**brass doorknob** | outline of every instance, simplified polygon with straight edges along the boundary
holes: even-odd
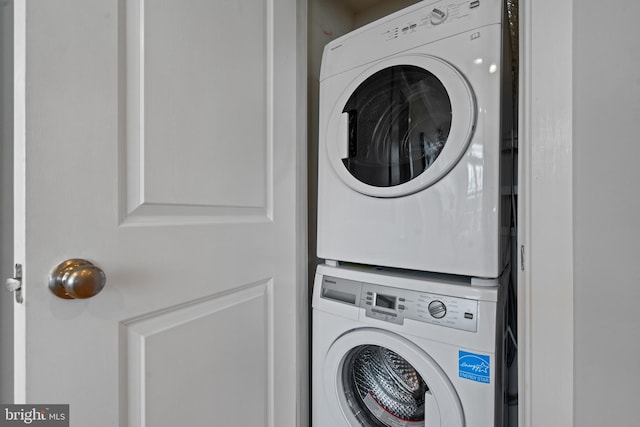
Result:
[[[88,261],[83,259],[70,259],[61,263],[52,270],[49,277],[49,289],[57,296],[64,299],[83,299],[92,297],[99,293],[103,288],[106,282],[106,275],[99,267]]]

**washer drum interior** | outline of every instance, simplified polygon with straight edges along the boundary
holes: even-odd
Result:
[[[362,345],[352,349],[347,356],[343,365],[343,382],[348,403],[355,416],[366,426],[385,427],[412,426],[424,426],[425,414],[425,394],[428,389],[427,384],[413,366],[403,358],[394,352],[384,347],[373,345]]]

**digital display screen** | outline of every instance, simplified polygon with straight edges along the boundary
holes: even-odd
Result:
[[[391,309],[395,309],[396,305],[396,298],[397,297],[380,294],[376,294],[375,304],[378,308],[379,307]]]

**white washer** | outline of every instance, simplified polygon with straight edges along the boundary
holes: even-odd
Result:
[[[406,276],[380,270],[320,265],[316,273],[313,297],[312,386],[312,426],[317,427],[501,427],[504,413],[503,398],[502,340],[496,338],[501,336],[501,302],[500,287],[477,287],[458,277],[442,279],[425,275]]]
[[[325,48],[322,61],[320,89],[318,205],[318,256],[324,259],[480,277],[498,278],[506,264],[511,177],[512,93],[509,49],[502,43],[508,43],[508,24],[503,28],[503,2],[499,0],[469,0],[452,3],[445,1],[423,1],[330,42]]]

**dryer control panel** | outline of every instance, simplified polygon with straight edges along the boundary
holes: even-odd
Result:
[[[474,332],[477,330],[478,302],[474,300],[406,289],[402,289],[328,276],[324,276],[322,282],[321,297],[343,303],[360,307],[364,309],[367,317],[402,325],[405,319],[411,319],[417,321]]]
[[[382,27],[380,33],[384,41],[390,41],[398,38],[425,30],[429,30],[442,24],[446,24],[455,23],[457,20],[466,19],[480,7],[480,0],[467,0],[455,2],[438,1],[426,6],[411,13],[393,20],[387,25]]]

